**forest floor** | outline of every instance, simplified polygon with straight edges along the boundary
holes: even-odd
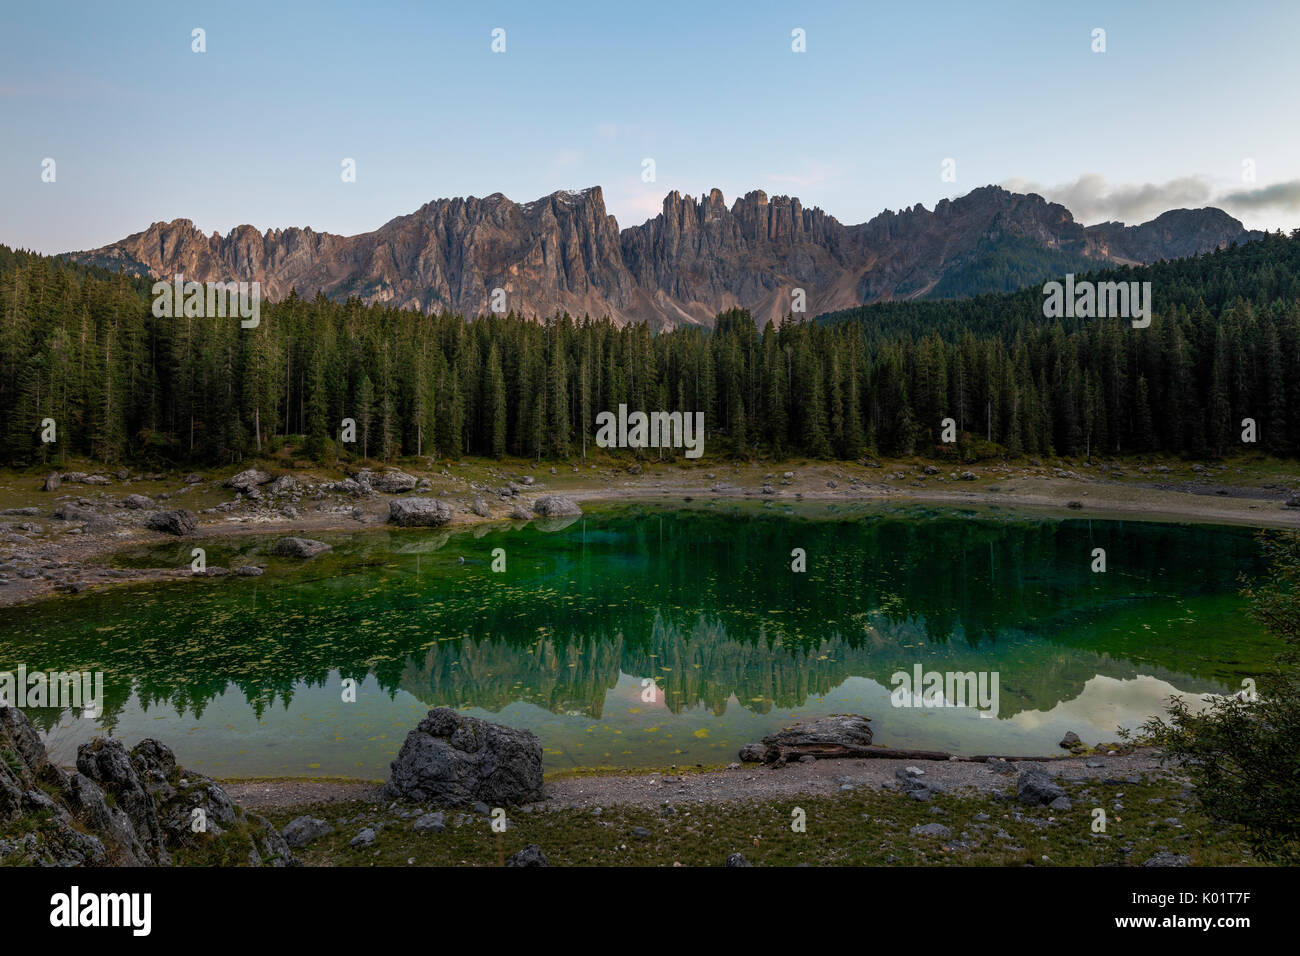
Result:
[[[741,853],[751,865],[1170,865],[1255,865],[1243,834],[1205,820],[1186,781],[1147,750],[1130,754],[1060,758],[1044,764],[1066,790],[1068,807],[1026,806],[1016,800],[1016,780],[1028,763],[834,759],[785,766],[734,764],[725,769],[678,769],[548,777],[542,802],[507,810],[505,833],[493,831],[489,807],[444,810],[434,822],[436,808],[387,800],[374,783],[286,780],[225,783],[232,798],[281,827],[303,814],[327,822],[333,831],[295,851],[304,864],[320,866],[497,866],[530,843],[539,846],[551,865],[721,866],[731,853]],[[916,798],[899,784],[909,767],[920,770],[925,796]]]
[[[597,460],[556,464],[476,459],[462,461],[402,460],[392,466],[427,482],[427,489],[412,494],[443,498],[452,507],[451,529],[510,519],[511,510],[544,494],[562,494],[591,505],[637,500],[728,499],[774,502],[915,503],[1081,516],[1300,528],[1300,464],[1257,456],[1204,463],[1173,459],[1027,460],[956,465],[917,458],[845,463],[803,460],[768,462],[616,460],[602,453]],[[144,527],[152,510],[184,508],[198,514],[197,538],[257,534],[278,536],[361,530],[386,524],[390,494],[352,495],[322,489],[322,483],[339,481],[356,467],[318,468],[282,457],[257,464],[274,475],[294,475],[300,489],[280,497],[249,497],[223,485],[237,468],[146,475],[70,461],[58,471],[103,476],[103,483],[65,481],[52,493],[39,490],[49,468],[0,471],[0,605],[15,604],[58,593],[168,578],[193,578],[190,567],[126,568],[112,565],[114,551],[174,539]],[[80,519],[62,521],[53,516],[65,504],[79,508]],[[135,510],[126,503],[127,495],[143,495],[153,504]],[[498,494],[512,484],[515,494]]]

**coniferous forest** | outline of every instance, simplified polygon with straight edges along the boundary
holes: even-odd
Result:
[[[1149,329],[1134,329],[1122,319],[1044,319],[1041,287],[969,298],[874,305],[759,330],[743,309],[723,313],[712,331],[689,328],[653,335],[643,326],[618,327],[603,318],[433,315],[297,295],[263,305],[259,327],[244,330],[234,318],[155,318],[149,282],[0,246],[0,407],[4,462],[18,467],[83,455],[106,462],[229,464],[289,447],[310,458],[480,455],[569,460],[592,452],[595,414],[608,409],[704,411],[710,455],[841,458],[938,453],[941,419],[957,421],[963,453],[1017,456],[1152,453],[1207,457],[1239,450],[1242,418],[1257,422],[1259,451],[1292,456],[1300,444],[1300,231],[1192,258],[1096,273],[1092,279],[1152,282],[1155,312]],[[337,444],[344,418],[356,421],[356,446]],[[44,419],[57,422],[57,442],[40,441]],[[672,449],[642,449],[642,456],[672,456]]]

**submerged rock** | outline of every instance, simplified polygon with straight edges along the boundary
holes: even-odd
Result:
[[[272,554],[283,557],[306,558],[314,557],[332,549],[331,545],[316,540],[297,537],[287,537],[276,540],[272,548]]]
[[[384,790],[388,797],[455,806],[482,802],[492,807],[535,802],[542,800],[542,747],[534,734],[460,714],[448,708],[434,708],[407,737],[396,759],[391,764],[392,775]]]

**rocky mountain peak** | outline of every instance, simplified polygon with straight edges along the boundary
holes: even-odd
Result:
[[[303,295],[351,296],[399,307],[478,314],[487,310],[494,289],[504,289],[509,309],[540,318],[564,311],[665,328],[687,323],[710,324],[718,312],[738,305],[750,309],[760,324],[786,316],[794,288],[804,290],[810,315],[878,301],[923,295],[1004,243],[1024,243],[1105,266],[1185,256],[1258,237],[1220,209],[1172,210],[1141,226],[1106,223],[1084,228],[1062,205],[990,184],[926,209],[922,204],[884,211],[864,224],[844,225],[818,207],[806,208],[798,198],[752,190],[727,205],[720,188],[696,197],[668,191],[660,214],[640,225],[621,229],[607,210],[601,186],[558,191],[522,205],[497,192],[482,198],[439,198],[368,233],[346,237],[295,227],[260,232],[250,224],[206,237],[188,218],[153,223],[146,230],[99,249],[69,255],[76,260],[158,278],[181,273],[192,279],[259,281],[266,296],[280,299],[293,287]]]

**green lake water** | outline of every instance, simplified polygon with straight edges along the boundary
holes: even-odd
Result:
[[[878,744],[969,753],[1050,754],[1067,729],[1094,743],[1161,710],[1170,694],[1230,693],[1268,664],[1277,646],[1244,612],[1237,578],[1263,570],[1252,531],[1232,528],[894,506],[687,502],[610,507],[580,518],[485,526],[462,532],[380,530],[320,535],[335,551],[303,563],[267,556],[273,536],[177,543],[118,554],[119,566],[188,566],[192,546],[205,545],[209,565],[266,564],[266,576],[155,583],[0,609],[0,669],[103,671],[107,705],[98,721],[51,709],[29,710],[58,761],[71,764],[78,744],[97,734],[164,740],[186,766],[217,776],[336,775],[383,779],[406,733],[429,707],[440,704],[537,733],[549,768],[727,763],[740,747],[802,716],[849,712],[870,716]],[[999,674],[998,713],[990,720],[971,708],[893,707],[891,674],[924,670]],[[807,573],[790,571],[794,547],[807,552]],[[344,677],[360,685],[356,703],[341,700]],[[1092,572],[1094,548],[1106,549],[1107,572]],[[491,570],[494,548],[505,549],[506,571]]]

